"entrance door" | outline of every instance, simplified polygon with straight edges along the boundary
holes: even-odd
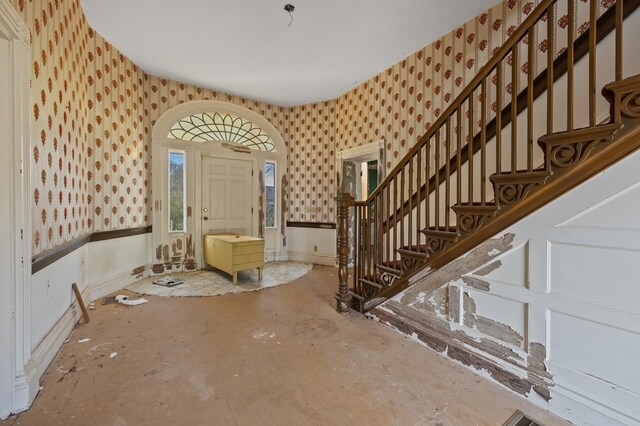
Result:
[[[202,226],[203,234],[235,233],[242,235],[253,235],[253,215],[252,208],[253,194],[252,171],[253,165],[252,161],[204,157],[202,171]]]

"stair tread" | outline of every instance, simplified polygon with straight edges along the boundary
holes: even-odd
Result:
[[[538,140],[538,144],[543,148],[548,145],[556,145],[571,144],[577,142],[597,138],[602,138],[608,136],[613,137],[613,135],[622,125],[618,123],[610,123],[570,130],[556,132],[542,136]]]
[[[510,172],[496,173],[490,176],[491,181],[507,182],[512,181],[531,180],[535,180],[548,177],[553,173],[545,169],[537,169],[532,171],[521,170],[514,172]]]
[[[406,252],[419,253],[427,253],[427,245],[425,244],[420,244],[422,245],[417,245],[405,246],[401,248],[397,249],[399,253],[402,253],[402,251]]]
[[[363,284],[368,285],[377,289],[382,289],[382,285],[376,282],[366,278],[360,278],[359,281]],[[376,279],[380,279],[382,278],[378,278]]]
[[[351,290],[349,290],[349,294],[354,298],[361,302],[365,300],[365,298],[359,295]]]
[[[421,231],[427,238],[428,243],[434,240],[444,240],[455,241],[460,235],[456,227],[454,231],[435,230],[425,229]]]
[[[381,271],[386,272],[393,273],[398,272],[396,273],[401,273],[401,263],[400,259],[395,261],[389,261],[381,263],[376,265]]]
[[[388,260],[390,261],[385,261],[378,264],[378,266],[381,266],[395,269],[399,269],[399,268],[401,265],[401,261],[399,260]]]
[[[455,204],[452,208],[455,212],[455,209],[477,208],[483,208],[488,210],[493,209],[498,209],[498,208],[497,204],[493,202],[482,203],[476,202],[472,202],[474,203],[463,203]]]
[[[434,232],[457,232],[457,227],[455,226],[451,226],[447,227],[443,226],[440,226],[436,228],[435,226],[431,226],[424,228],[421,232],[431,231]]]
[[[621,90],[624,91],[630,89],[634,89],[640,87],[640,75],[636,75],[634,76],[628,77],[618,81],[612,82],[604,86],[603,90],[611,91],[613,92]]]

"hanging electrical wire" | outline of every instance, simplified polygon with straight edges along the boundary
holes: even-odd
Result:
[[[291,4],[287,4],[284,6],[284,10],[288,13],[290,17],[290,21],[287,27],[291,27],[293,21],[293,17],[292,13],[295,9],[295,7]]]

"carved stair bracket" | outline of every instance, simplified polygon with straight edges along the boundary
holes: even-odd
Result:
[[[620,114],[633,118],[640,118],[640,74],[617,82],[611,83],[605,86],[603,93],[608,100],[613,103],[614,117],[614,121],[621,122]]]
[[[364,297],[350,290],[349,289],[349,293],[351,296],[351,307],[359,312],[364,313],[364,307],[365,301]]]
[[[381,280],[381,284],[388,287],[392,286],[397,279],[399,278],[402,273],[401,271],[388,267],[381,265],[376,265],[380,273]]]
[[[490,178],[494,185],[496,198],[500,206],[509,206],[516,203],[528,195],[534,189],[539,186],[543,185],[547,178],[552,175],[550,171],[534,171],[536,172],[516,173],[494,174]]]
[[[399,277],[393,274],[385,272],[381,272],[381,282],[383,286],[389,287],[393,285],[394,283]]]
[[[426,229],[421,232],[426,236],[428,253],[433,256],[439,254],[445,250],[457,240],[459,236],[458,232],[448,231],[442,231]]]
[[[459,204],[452,207],[457,216],[458,229],[463,237],[478,230],[489,220],[495,215],[498,210],[497,205]]]
[[[427,256],[425,253],[412,251],[403,249],[398,249],[398,252],[401,256],[401,263],[402,271],[403,275],[411,272],[422,267],[426,262]]]
[[[544,136],[539,139],[539,144],[545,148],[545,153],[547,170],[564,169],[574,166],[586,159],[599,144],[612,141],[617,131],[621,126],[619,123],[614,123],[600,126],[556,133]]]
[[[373,287],[367,286],[363,286],[362,288],[362,292],[365,300],[369,300],[379,293],[379,292],[380,291]]]

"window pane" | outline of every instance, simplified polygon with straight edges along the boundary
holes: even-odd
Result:
[[[265,227],[275,227],[275,220],[276,210],[275,206],[276,194],[276,167],[275,163],[266,162],[264,171],[265,193]]]
[[[214,141],[231,142],[240,144],[254,150],[272,152],[277,152],[273,141],[269,135],[261,128],[254,123],[243,118],[224,113],[199,113],[184,118],[175,124],[170,131],[168,135],[169,138],[194,142],[203,142]]]
[[[185,201],[184,187],[185,165],[184,163],[185,157],[184,153],[170,152],[169,155],[169,232],[185,232],[185,213],[184,209]]]

